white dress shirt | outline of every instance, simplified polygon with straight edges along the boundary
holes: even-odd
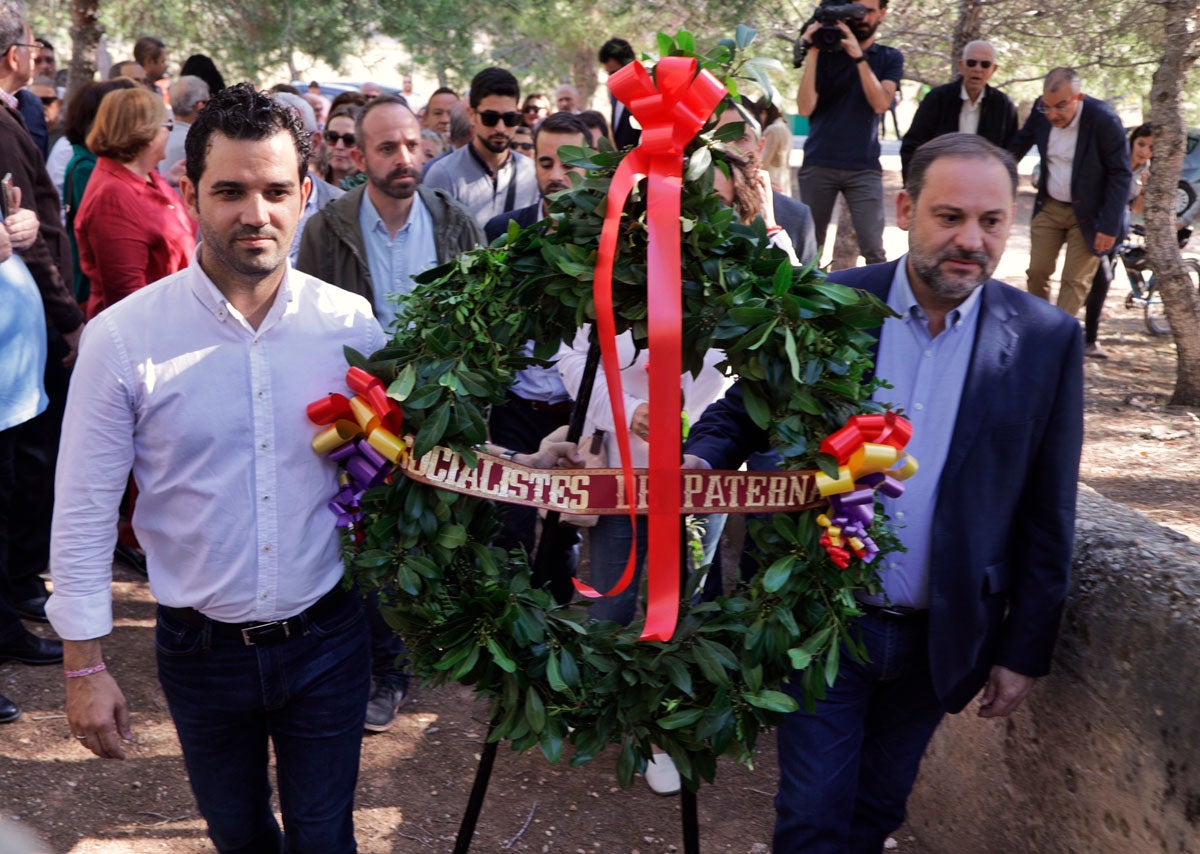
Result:
[[[68,640],[88,640],[112,631],[111,568],[119,501],[131,468],[139,491],[132,524],[147,554],[150,590],[161,605],[195,608],[215,620],[232,623],[286,618],[304,610],[332,588],[343,572],[334,518],[325,507],[336,488],[336,465],[314,454],[309,444],[316,428],[306,420],[306,405],[332,391],[344,391],[344,344],[369,354],[385,342],[366,300],[288,268],[274,302],[257,331],[221,294],[195,261],[190,267],[140,290],[98,315],[85,329],[68,398],[57,471],[51,561],[54,590],[46,611],[58,635]]]
[[[641,403],[649,403],[649,350],[636,350],[630,331],[616,336],[626,421],[620,428],[628,432],[635,411]],[[686,371],[681,377],[684,409],[691,424],[696,423],[706,408],[722,395],[727,385],[731,383],[715,366],[726,359],[724,351],[713,349],[706,354],[703,367],[697,377]],[[619,467],[619,448],[614,431],[616,426],[602,362],[596,373],[583,436],[588,437],[597,429],[605,431],[605,444],[610,466]],[[591,325],[587,324],[578,330],[572,346],[562,345],[559,351],[557,364],[566,389],[577,400],[589,346]],[[648,462],[649,445],[639,435],[629,432],[632,464],[636,467],[645,467]]]
[[[1064,129],[1051,126],[1048,139],[1046,155],[1047,163],[1044,168],[1048,168],[1047,181],[1047,191],[1050,197],[1068,204],[1072,202],[1071,189],[1071,178],[1082,109],[1081,103],[1071,121]]]
[[[960,96],[962,101],[959,119],[959,132],[974,134],[978,132],[982,103],[986,94],[986,89],[981,91],[979,98],[972,102],[964,84],[961,88]]]

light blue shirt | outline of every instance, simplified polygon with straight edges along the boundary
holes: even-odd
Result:
[[[14,255],[0,265],[0,339],[3,356],[0,360],[0,431],[7,430],[31,419],[45,410],[49,402],[42,382],[47,355],[46,325],[41,295],[35,282],[20,256]]]
[[[373,307],[376,318],[386,331],[390,328],[399,313],[392,294],[406,295],[414,289],[413,277],[437,264],[437,254],[432,216],[418,194],[414,193],[412,206],[405,225],[392,237],[370,198],[369,190],[363,192],[360,204],[359,218],[373,286]]]
[[[964,302],[947,314],[945,330],[932,338],[927,316],[915,299],[909,282],[906,255],[898,264],[886,304],[901,317],[885,319],[882,327],[875,373],[894,387],[875,390],[873,400],[890,403],[913,424],[913,436],[906,449],[916,458],[919,468],[915,476],[904,482],[905,492],[899,499],[884,499],[883,505],[907,551],[882,557],[880,576],[888,603],[918,608],[929,607],[929,558],[933,548],[932,527],[940,477],[946,460],[973,351],[980,310],[981,288],[976,288]],[[865,601],[883,604],[883,597],[865,597]],[[954,543],[940,543],[937,548],[954,549]]]

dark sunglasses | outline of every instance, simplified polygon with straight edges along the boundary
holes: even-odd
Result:
[[[517,111],[511,111],[502,113],[494,110],[485,110],[477,113],[484,126],[489,127],[494,127],[502,120],[507,127],[515,127],[522,122],[522,114]]]
[[[512,150],[518,150],[528,152],[534,150],[534,144],[529,142],[522,142],[514,141],[509,143],[509,148]]]
[[[523,110],[524,113],[537,113],[549,109],[544,106],[529,105],[531,106],[526,106]]]
[[[965,64],[967,67],[972,68],[978,66],[985,70],[990,68],[993,64],[993,62],[989,60],[966,59]]]
[[[325,141],[332,146],[335,146],[339,140],[344,141],[346,148],[354,147],[356,143],[356,138],[354,133],[350,133],[340,134],[331,130],[325,130],[324,135]]]
[[[45,106],[50,106],[58,102],[59,98],[56,96],[40,96],[41,103]]]

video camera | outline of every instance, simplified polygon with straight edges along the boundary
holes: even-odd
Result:
[[[866,7],[858,3],[847,3],[840,0],[822,0],[821,4],[815,9],[812,17],[801,26],[801,36],[797,38],[793,45],[793,66],[798,68],[803,65],[805,50],[802,44],[803,32],[814,22],[822,24],[820,28],[813,33],[812,42],[820,51],[829,52],[841,50],[841,42],[844,36],[842,30],[836,24],[840,21],[852,21],[862,19],[868,13]]]

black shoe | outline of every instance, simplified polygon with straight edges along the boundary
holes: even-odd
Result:
[[[49,623],[45,611],[45,605],[48,600],[47,595],[41,595],[13,603],[13,607],[22,619],[42,623]]]
[[[0,724],[16,721],[22,714],[21,709],[13,702],[3,695],[0,695]]]
[[[384,682],[373,682],[372,690],[367,704],[364,728],[371,732],[382,732],[388,730],[393,724],[399,709],[407,699],[407,688]]]
[[[147,575],[147,570],[145,554],[141,550],[118,542],[114,550],[114,559],[120,562],[129,568],[143,575]]]
[[[0,644],[0,661],[14,661],[31,665],[49,665],[63,662],[62,641],[42,638],[29,632],[24,632],[21,636]]]

